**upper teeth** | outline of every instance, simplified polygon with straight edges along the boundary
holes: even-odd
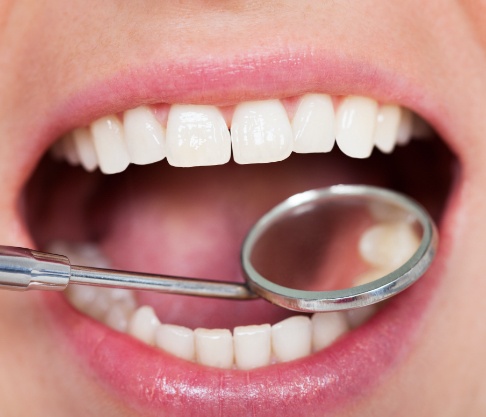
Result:
[[[142,106],[124,112],[122,119],[115,115],[103,117],[91,123],[90,128],[77,128],[53,146],[53,155],[67,160],[74,165],[80,164],[90,172],[98,166],[104,174],[122,172],[130,163],[147,164],[159,161],[167,157],[168,163],[174,166],[194,166],[223,164],[229,161],[232,150],[234,161],[242,164],[280,161],[288,157],[291,153],[330,152],[335,142],[346,155],[357,158],[367,158],[375,146],[385,153],[391,152],[397,143],[404,144],[410,140],[415,122],[411,112],[397,105],[385,104],[380,105],[374,100],[366,97],[352,96],[343,98],[337,106],[333,104],[336,100],[325,94],[306,94],[300,98],[294,115],[289,115],[282,101],[276,100],[245,102],[235,106],[230,125],[231,134],[220,108],[208,105],[171,105],[165,127],[159,120],[153,107]],[[421,133],[427,132],[422,121],[417,121]]]

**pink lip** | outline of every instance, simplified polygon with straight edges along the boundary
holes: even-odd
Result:
[[[349,333],[328,349],[298,361],[268,367],[248,372],[215,370],[179,360],[116,332],[77,313],[58,295],[48,294],[44,296],[60,344],[72,346],[73,358],[77,357],[95,373],[103,386],[131,407],[150,415],[157,415],[162,411],[175,416],[249,415],[310,416],[321,410],[337,410],[359,400],[400,364],[413,347],[414,341],[441,274],[441,259],[445,259],[449,248],[448,241],[441,246],[437,261],[422,280],[393,300],[367,324]],[[389,102],[398,102],[418,112],[429,120],[444,137],[452,137],[451,128],[440,114],[448,114],[438,104],[410,82],[362,63],[344,62],[329,53],[324,60],[304,53],[289,54],[285,56],[256,57],[236,62],[228,60],[183,64],[148,65],[142,69],[133,68],[111,79],[89,87],[53,109],[52,115],[38,131],[34,153],[40,156],[55,138],[74,127],[86,124],[100,116],[115,113],[144,103],[181,102],[227,104],[252,99],[283,97],[310,91],[321,91],[333,94],[362,94]],[[456,204],[450,205],[442,229],[453,222],[447,217],[455,215]],[[27,164],[33,169],[36,159]]]

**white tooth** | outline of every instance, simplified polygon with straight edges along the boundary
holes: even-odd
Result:
[[[311,353],[312,337],[312,328],[310,319],[305,316],[293,316],[272,326],[272,346],[273,352],[278,361],[284,362],[289,361],[303,357]]]
[[[330,96],[323,94],[307,94],[302,97],[292,122],[292,126],[294,139],[293,151],[299,153],[324,152],[330,152],[334,145],[335,140],[334,135],[334,127],[335,115],[332,100]]]
[[[359,242],[359,251],[362,258],[371,265],[379,268],[383,268],[387,270],[393,270],[404,264],[416,251],[420,243],[420,241],[412,225],[406,222],[384,222],[371,227],[364,232]]]
[[[410,142],[413,128],[413,115],[411,111],[402,107],[402,112],[396,140],[397,144],[401,145],[405,145]]]
[[[384,153],[391,153],[395,147],[401,116],[401,107],[397,105],[391,105],[381,105],[378,110],[376,125],[374,136],[374,145]]]
[[[153,308],[149,306],[141,306],[133,313],[128,323],[127,333],[149,345],[154,345],[155,341],[155,332],[157,327],[161,324],[157,317]]]
[[[391,272],[393,271],[393,269],[373,268],[357,276],[353,281],[353,286],[357,286],[366,284],[374,281],[385,276]]]
[[[336,140],[337,144],[343,153],[351,157],[358,158],[366,158],[370,156],[373,148],[373,136],[375,128],[377,111],[377,102],[371,98],[356,96],[347,96],[340,105],[336,117]]]
[[[231,141],[229,131],[221,112],[215,106],[203,105],[174,105],[170,107],[167,126],[167,158],[170,165],[181,167],[202,166],[225,164],[229,161],[231,154]]]
[[[62,138],[62,144],[64,152],[65,157],[66,159],[71,165],[76,166],[80,164],[80,158],[77,151],[73,138],[71,134],[69,134]]]
[[[165,134],[161,125],[156,119],[152,111],[147,106],[141,106],[124,112],[123,121],[125,139],[131,163],[142,165],[157,162],[165,158],[166,154],[165,145]]]
[[[258,101],[242,103],[236,106],[233,117],[231,127],[231,136],[234,161],[240,164],[277,162],[285,159],[291,154],[293,146],[293,135],[289,120],[284,107],[279,100],[269,100],[267,101]]]
[[[193,361],[195,360],[195,348],[194,331],[186,327],[167,324],[163,324],[156,329],[155,338],[155,342],[156,346],[182,359]]]
[[[123,136],[123,128],[120,122],[116,116],[112,115],[98,119],[91,124],[91,131],[93,135],[95,148],[101,171],[106,174],[111,174],[121,172],[126,169],[130,162],[129,156]]]
[[[66,295],[72,305],[82,312],[86,312],[89,306],[93,304],[96,299],[98,295],[98,288],[93,287],[89,286],[77,285],[69,285],[66,291]]]
[[[234,339],[235,361],[238,369],[248,370],[258,367],[269,365],[271,358],[271,327],[268,323],[261,325],[255,325],[234,327]]]
[[[56,240],[51,242],[47,246],[47,251],[51,253],[60,254],[68,257],[72,264],[97,267],[100,268],[109,268],[110,266],[109,261],[105,258],[98,245],[88,242],[79,243],[77,242],[69,242],[61,240]]]
[[[313,350],[316,351],[320,350],[332,344],[340,336],[348,331],[349,327],[345,313],[339,312],[332,312],[328,313],[314,313],[311,319],[312,327],[312,342]]]
[[[228,329],[207,329],[199,328],[194,331],[195,338],[196,354],[197,362],[204,365],[220,368],[230,369],[233,364],[233,339],[231,333]]]
[[[126,332],[128,328],[128,324],[130,317],[134,314],[135,307],[131,307],[124,303],[114,303],[109,309],[104,317],[103,322],[108,326],[120,332]]]
[[[96,153],[93,142],[93,138],[90,130],[86,128],[81,128],[73,130],[73,138],[76,149],[79,156],[80,161],[82,165],[87,171],[91,172],[95,170],[98,166],[98,161]]]
[[[370,305],[363,307],[352,310],[346,312],[348,323],[351,328],[356,328],[360,326],[366,322],[376,313],[377,309],[376,305]]]

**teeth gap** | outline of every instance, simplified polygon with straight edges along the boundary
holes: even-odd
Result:
[[[104,174],[123,172],[130,163],[142,165],[158,162],[166,158],[170,165],[184,167],[226,164],[232,156],[237,163],[243,164],[276,162],[288,158],[291,153],[326,153],[331,151],[336,143],[343,153],[354,158],[368,158],[375,147],[384,153],[391,153],[396,145],[405,145],[414,137],[421,138],[433,136],[433,132],[428,124],[408,110],[393,104],[380,104],[370,98],[358,96],[336,97],[314,93],[288,99],[245,102],[232,107],[223,108],[207,105],[173,105],[141,106],[118,115],[105,116],[93,122],[89,127],[75,129],[52,146],[51,154],[57,160],[64,160],[73,165],[80,165],[90,172],[99,167]]]
[[[148,345],[154,346],[182,359],[208,366],[228,369],[233,368],[246,370],[277,363],[295,360],[326,348],[350,330],[368,321],[378,311],[375,305],[349,312],[315,313],[311,317],[297,314],[275,324],[237,326],[231,331],[227,329],[188,328],[167,323],[157,317],[153,307],[145,305],[138,306],[133,292],[128,290],[112,289],[72,285],[67,291],[67,298],[76,309],[120,332],[126,333]],[[416,230],[410,222],[403,218],[384,219],[366,230],[357,244],[361,259],[369,266],[369,271],[357,277],[352,285],[363,285],[391,272],[411,257],[418,247],[420,242]],[[95,244],[76,244],[58,241],[51,244],[47,250],[68,256],[73,264],[109,267],[109,263]]]

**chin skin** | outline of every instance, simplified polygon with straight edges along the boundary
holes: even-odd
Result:
[[[347,61],[326,83],[326,92],[334,94],[366,93],[377,98],[391,98],[421,109],[450,138],[448,144],[458,156],[461,171],[449,203],[454,216],[444,216],[442,242],[449,248],[447,257],[441,259],[440,276],[406,355],[373,389],[332,411],[335,416],[478,416],[486,414],[486,389],[484,353],[486,342],[483,306],[486,233],[486,164],[486,116],[486,31],[484,24],[485,2],[473,5],[440,1],[365,1],[352,3],[284,1],[275,3],[196,1],[192,2],[148,1],[134,3],[75,1],[68,8],[63,1],[0,1],[0,184],[0,243],[28,247],[34,245],[22,220],[19,193],[44,150],[61,134],[105,114],[123,111],[128,96],[134,106],[144,103],[183,101],[229,104],[260,95],[262,91],[230,76],[234,62],[255,63],[271,61],[276,52],[286,57],[282,67],[304,77],[300,61],[319,56],[316,68],[329,66],[328,57]],[[4,415],[54,416],[79,415],[130,416],[143,415],[106,387],[60,337],[40,294],[1,293],[0,300],[0,403]],[[174,85],[145,84],[136,77],[162,68],[172,71],[167,62],[207,71],[206,88],[191,84],[191,77],[174,77]],[[320,82],[309,76],[297,86],[277,79],[274,90],[267,88],[263,95],[273,97],[310,90]],[[400,90],[377,85],[373,77],[375,71],[398,75],[390,84],[401,82],[420,86],[420,93],[407,94]],[[119,74],[133,81],[125,83],[126,94],[111,94],[106,81],[117,85]],[[82,91],[85,111],[58,117],[62,107],[77,106]],[[350,82],[346,70],[355,71],[361,62],[366,73]],[[224,103],[224,89],[231,91],[230,103]],[[326,410],[316,410],[314,416],[330,415]],[[170,415],[160,409],[160,416]]]

